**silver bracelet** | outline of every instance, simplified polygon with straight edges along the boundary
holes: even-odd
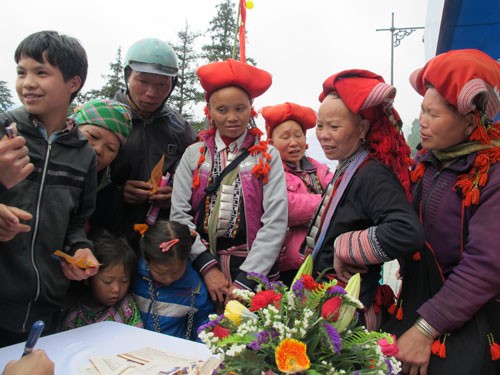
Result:
[[[432,339],[436,339],[441,334],[424,319],[420,317],[419,317],[415,323],[415,327],[422,333],[426,336]]]

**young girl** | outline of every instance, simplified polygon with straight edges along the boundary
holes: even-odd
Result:
[[[105,230],[97,236],[92,237],[95,256],[101,265],[97,274],[81,284],[85,289],[80,292],[80,298],[70,309],[63,322],[62,330],[66,330],[102,321],[115,321],[139,327],[143,326],[137,306],[131,295],[127,293],[129,288],[131,277],[136,265],[136,257],[132,249],[124,239],[113,235]]]
[[[303,260],[303,256],[299,253],[300,247],[306,236],[309,223],[317,207],[321,201],[321,197],[325,188],[331,180],[333,176],[327,165],[321,163],[305,155],[307,149],[306,136],[307,129],[315,128],[316,122],[316,115],[313,109],[293,103],[286,102],[278,105],[265,107],[260,111],[265,120],[268,143],[274,146],[279,152],[284,167],[287,186],[288,206],[288,227],[286,236],[281,250],[279,268],[281,281],[288,285],[292,282]]]
[[[197,340],[197,329],[208,321],[208,315],[215,312],[213,304],[210,299],[205,285],[200,276],[191,264],[188,258],[194,238],[188,226],[174,221],[159,220],[145,232],[140,242],[141,256],[133,286],[134,296],[140,311],[145,328],[154,331],[192,340]]]

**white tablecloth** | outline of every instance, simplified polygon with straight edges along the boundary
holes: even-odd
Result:
[[[157,348],[184,356],[204,360],[210,357],[211,353],[205,345],[191,341],[185,340],[114,322],[101,322],[95,324],[39,338],[36,348],[44,349],[55,364],[55,375],[77,375],[79,369],[89,363],[89,358],[93,356],[110,356],[147,347]],[[24,343],[0,348],[0,373],[8,361],[20,358],[24,348]]]

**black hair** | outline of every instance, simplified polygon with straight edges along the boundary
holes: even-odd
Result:
[[[82,88],[86,80],[88,68],[88,62],[85,50],[78,40],[70,36],[62,35],[55,31],[41,31],[32,34],[25,38],[17,47],[14,56],[16,65],[22,57],[29,57],[41,63],[47,62],[54,66],[59,68],[65,82],[76,76],[80,77],[81,81],[80,88],[71,94],[71,101],[76,97],[78,93]]]
[[[168,263],[174,259],[185,261],[189,256],[194,239],[190,229],[187,225],[174,221],[159,220],[147,230],[140,242],[140,246],[142,254],[146,262],[161,263]],[[178,238],[179,242],[172,246],[170,250],[165,252],[160,248],[160,244],[170,241]]]
[[[132,275],[135,271],[137,258],[135,253],[124,237],[117,236],[105,230],[102,230],[88,237],[92,240],[94,247],[94,255],[100,264],[100,271],[105,269],[110,266],[119,265],[123,265],[126,273]]]

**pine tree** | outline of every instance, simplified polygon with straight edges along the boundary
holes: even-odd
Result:
[[[411,133],[409,134],[407,138],[407,142],[410,147],[412,151],[412,155],[416,152],[416,148],[420,142],[420,124],[418,119],[414,119],[412,123]]]
[[[13,98],[9,89],[7,86],[7,82],[5,81],[0,81],[0,112],[4,112],[8,110],[12,107],[14,106]]]
[[[202,49],[204,52],[203,57],[209,61],[207,62],[222,61],[232,57],[234,40],[236,31],[236,12],[234,4],[231,0],[224,0],[216,6],[217,10],[217,14],[210,22],[210,26],[207,31],[211,44],[202,45]],[[239,59],[239,53],[235,58],[235,59]],[[238,47],[236,51],[240,51]]]
[[[199,89],[198,80],[195,70],[198,64],[199,53],[194,50],[194,43],[201,33],[192,32],[189,27],[189,24],[186,22],[185,28],[178,33],[178,44],[173,46],[179,61],[179,69],[178,82],[176,87],[169,99],[169,105],[184,116],[183,117],[192,122],[194,118],[193,106],[203,101],[203,92]]]

